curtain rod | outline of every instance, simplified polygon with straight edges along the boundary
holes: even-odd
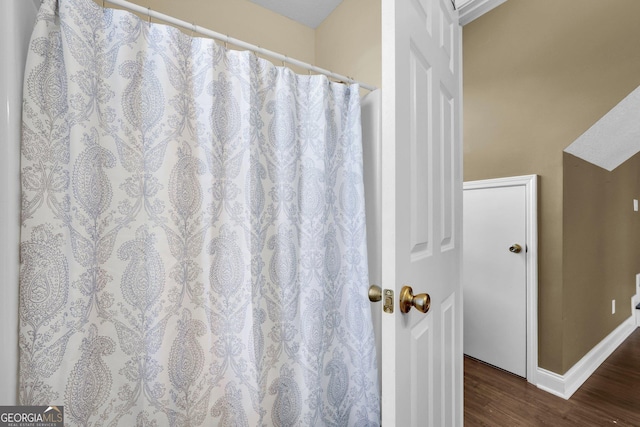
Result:
[[[103,7],[105,2],[119,6],[130,11],[133,11],[149,17],[149,20],[153,18],[214,39],[220,41],[227,43],[282,62],[294,65],[303,69],[311,71],[317,74],[320,74],[341,82],[356,83],[362,88],[371,91],[376,90],[376,87],[357,81],[349,77],[341,75],[305,62],[287,56],[243,41],[196,25],[195,23],[189,23],[176,18],[130,2],[125,0],[103,0]]]

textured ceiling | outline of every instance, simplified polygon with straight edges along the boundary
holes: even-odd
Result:
[[[250,1],[294,20],[311,28],[316,28],[343,0],[250,0]]]
[[[569,146],[564,151],[610,171],[626,161],[640,151],[640,122],[638,118],[640,114],[640,88],[639,86]]]

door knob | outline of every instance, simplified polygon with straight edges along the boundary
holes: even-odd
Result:
[[[509,247],[509,251],[513,253],[520,253],[522,249],[522,247],[518,244],[513,244],[513,245]]]
[[[374,284],[375,285],[371,285],[368,291],[368,296],[370,301],[373,302],[377,302],[381,300],[382,298],[382,289],[378,286]]]
[[[430,296],[426,293],[418,294],[414,296],[412,288],[409,286],[403,286],[402,290],[401,290],[399,303],[401,312],[404,313],[408,313],[413,305],[419,312],[426,313],[430,308]]]

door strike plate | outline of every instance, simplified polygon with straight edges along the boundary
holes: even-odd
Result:
[[[389,289],[385,289],[384,292],[384,298],[383,311],[386,313],[390,313],[391,315],[394,311],[394,291]]]

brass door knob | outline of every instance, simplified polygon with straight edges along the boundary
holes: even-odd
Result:
[[[513,244],[513,245],[509,247],[509,251],[513,253],[520,253],[522,249],[522,247],[518,244]]]
[[[373,302],[379,302],[382,298],[382,289],[378,286],[374,284],[375,285],[371,285],[368,291],[368,296],[370,301]]]
[[[403,286],[402,290],[401,290],[399,303],[400,307],[400,311],[403,313],[408,313],[413,305],[419,312],[426,313],[430,308],[430,296],[426,293],[418,294],[414,296],[412,288],[409,286]]]

